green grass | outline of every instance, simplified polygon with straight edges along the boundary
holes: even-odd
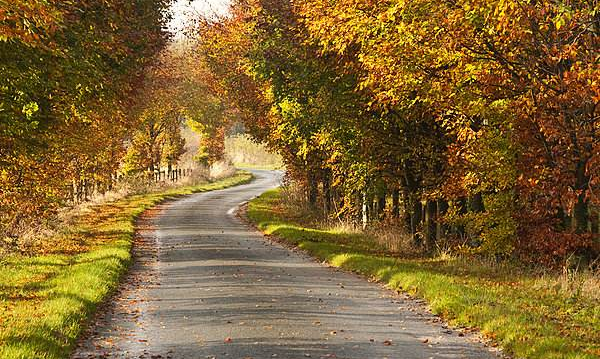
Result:
[[[438,314],[454,325],[479,329],[482,334],[504,349],[508,353],[520,358],[600,358],[600,304],[596,299],[566,292],[539,277],[518,268],[496,267],[462,259],[399,259],[372,252],[364,244],[369,238],[357,238],[356,234],[347,234],[305,227],[288,212],[281,200],[278,189],[267,193],[249,203],[248,216],[263,232],[277,237],[306,251],[320,260],[325,260],[332,265],[376,279],[393,289],[406,291],[415,296],[425,299],[434,313]]]
[[[98,305],[115,290],[131,261],[131,251],[135,220],[145,210],[165,200],[187,194],[215,190],[249,182],[253,176],[246,172],[241,172],[232,177],[206,184],[172,189],[165,192],[131,196],[114,202],[93,207],[91,212],[82,215],[77,220],[77,227],[69,228],[61,238],[48,238],[47,253],[28,257],[19,255],[12,255],[0,261],[0,358],[67,358],[78,336]]]

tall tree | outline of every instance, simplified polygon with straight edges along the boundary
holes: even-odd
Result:
[[[168,35],[165,31],[169,1],[142,0],[134,2],[121,0],[101,1],[1,1],[0,6],[0,137],[0,230],[8,236],[24,217],[51,211],[72,196],[73,183],[85,185],[88,181],[109,181],[121,158],[124,142],[130,129],[135,126],[135,117],[129,115],[130,101],[140,82],[144,68],[148,62],[166,43]]]

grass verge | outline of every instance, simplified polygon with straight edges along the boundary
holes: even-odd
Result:
[[[356,235],[304,227],[282,204],[279,189],[265,193],[248,204],[248,217],[264,233],[275,236],[306,251],[321,260],[325,260],[332,265],[374,278],[396,290],[402,290],[426,300],[433,311],[456,326],[478,329],[496,345],[500,345],[506,352],[520,358],[599,358],[600,353],[600,304],[596,299],[565,292],[553,284],[552,278],[544,279],[517,268],[492,266],[459,259],[400,259],[373,252],[363,245],[368,239]]]
[[[165,192],[131,196],[114,202],[93,207],[76,220],[77,226],[66,230],[63,236],[48,239],[47,253],[31,256],[12,255],[0,261],[0,358],[21,359],[39,358],[50,359],[68,357],[83,326],[99,304],[118,287],[119,281],[131,262],[131,251],[135,220],[145,210],[165,200],[192,193],[215,190],[249,182],[253,178],[250,173],[240,172],[232,177],[206,184],[171,189]]]

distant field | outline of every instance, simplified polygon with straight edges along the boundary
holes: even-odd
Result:
[[[283,162],[281,156],[275,153],[270,152],[268,148],[264,144],[256,143],[247,135],[235,135],[226,139],[225,144],[226,157],[238,168],[263,169],[279,169],[283,168]]]

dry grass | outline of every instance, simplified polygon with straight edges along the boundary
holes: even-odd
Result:
[[[415,243],[410,234],[403,226],[395,221],[383,221],[367,229],[364,234],[388,252],[394,255],[409,258],[419,257],[423,255],[423,248],[415,245]]]
[[[416,246],[411,236],[406,230],[403,225],[396,220],[383,220],[379,222],[373,223],[365,230],[354,221],[324,214],[319,208],[323,207],[319,203],[316,208],[310,209],[306,202],[306,196],[301,187],[294,184],[289,184],[282,188],[280,192],[281,202],[285,204],[285,211],[289,213],[294,213],[295,220],[309,227],[316,228],[333,233],[340,233],[351,234],[355,237],[357,241],[364,241],[363,246],[367,247],[371,246],[378,251],[384,251],[392,255],[402,257],[418,257],[423,255],[423,248]]]
[[[544,291],[553,291],[557,293],[561,293],[571,298],[577,298],[581,297],[593,301],[600,302],[600,270],[587,268],[583,269],[569,269],[565,267],[560,275],[555,274],[557,273],[543,274],[532,283],[534,288]]]

